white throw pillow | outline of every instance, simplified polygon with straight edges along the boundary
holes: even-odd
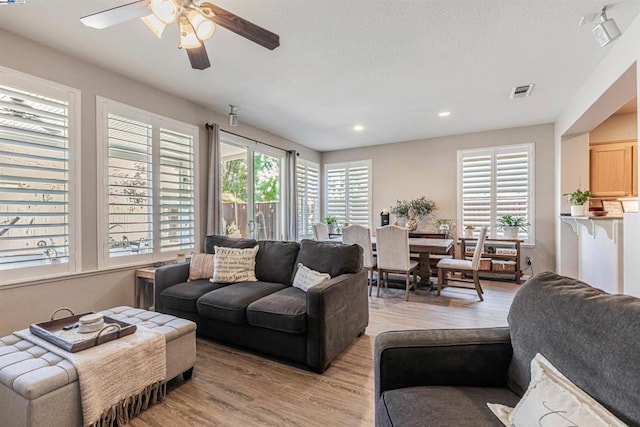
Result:
[[[223,247],[215,246],[215,254],[213,276],[210,280],[211,282],[222,283],[251,282],[257,281],[255,274],[255,260],[259,247],[255,246],[251,248],[244,249]]]
[[[531,381],[527,390],[522,398],[513,410],[502,405],[488,404],[489,407],[506,426],[523,427],[565,427],[570,425],[595,427],[616,426],[626,426],[593,398],[579,388],[561,373],[545,358],[541,354],[537,354],[531,362]],[[504,415],[509,413],[507,422],[505,422]]]
[[[308,289],[321,283],[332,278],[328,273],[321,273],[317,271],[311,269],[305,266],[301,263],[298,263],[298,269],[294,278],[293,287],[296,287],[306,292],[308,291]]]
[[[189,276],[188,281],[198,280],[205,279],[210,279],[213,275],[215,258],[214,254],[200,253],[193,253],[190,263]]]

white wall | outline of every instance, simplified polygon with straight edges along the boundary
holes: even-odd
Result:
[[[638,94],[637,84],[640,72],[636,64],[640,58],[640,51],[637,44],[640,39],[640,17],[638,15],[620,38],[611,45],[609,53],[597,67],[585,82],[580,90],[555,123],[555,135],[554,140],[556,156],[556,167],[561,171],[565,163],[562,158],[561,153],[567,136],[577,135],[587,133],[599,125]],[[556,224],[557,265],[561,267],[564,263],[562,258],[566,251],[561,248],[569,237],[558,218]],[[562,208],[563,180],[558,178],[555,187],[555,211],[556,215],[560,213]],[[624,251],[624,263],[635,263],[640,255],[640,249],[632,251]]]
[[[554,270],[555,247],[553,229],[554,220],[553,203],[554,166],[553,124],[542,125],[499,130],[406,142],[395,143],[362,148],[326,152],[322,154],[323,163],[372,159],[373,217],[373,226],[379,226],[379,215],[383,208],[388,208],[399,199],[411,199],[424,195],[434,200],[439,208],[435,215],[439,217],[457,218],[457,150],[535,142],[535,225],[536,242],[534,248],[524,248],[523,256],[533,256],[535,271]]]
[[[586,189],[589,184],[589,134],[582,134],[564,138],[558,157],[558,164],[560,164],[560,174],[558,174],[560,184],[561,194],[573,193],[577,188]],[[559,225],[560,238],[557,243],[558,258],[561,262],[556,263],[557,273],[578,278],[579,270],[579,249],[577,236],[569,224],[562,222]],[[567,198],[563,196],[561,204],[560,212],[569,213],[570,207]]]
[[[616,114],[610,117],[589,132],[589,143],[603,143],[636,140],[638,135],[637,128],[637,113]]]
[[[98,250],[96,243],[97,228],[96,169],[96,99],[97,95],[191,124],[200,126],[199,190],[200,212],[200,240],[204,238],[206,211],[206,184],[208,144],[204,124],[213,122],[221,124],[221,128],[286,149],[297,149],[302,157],[319,162],[320,154],[316,151],[256,128],[240,123],[239,127],[229,128],[226,117],[175,95],[167,93],[2,30],[0,30],[0,65],[82,90],[81,91],[82,172],[80,178],[82,185],[82,271],[97,270]],[[26,327],[32,322],[46,320],[54,309],[68,305],[78,312],[101,309],[117,305],[133,305],[134,267],[125,270],[58,280],[41,281],[24,284],[0,287],[0,337],[13,330]]]

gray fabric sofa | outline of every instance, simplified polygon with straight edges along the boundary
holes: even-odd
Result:
[[[344,245],[306,240],[301,242],[257,241],[249,239],[236,239],[223,236],[207,236],[205,243],[205,252],[214,253],[214,246],[244,248],[260,246],[256,257],[256,282],[228,284],[213,283],[208,280],[187,281],[189,274],[189,263],[167,265],[156,270],[155,285],[156,310],[195,321],[199,334],[306,365],[314,371],[324,372],[333,359],[365,331],[368,321],[367,275],[362,266],[362,248],[356,245]],[[305,292],[292,286],[298,262],[316,271],[328,274],[333,278]]]
[[[574,279],[547,272],[535,276],[525,283],[515,297],[508,316],[509,328],[401,331],[381,333],[375,342],[375,384],[376,426],[502,426],[487,407],[486,402],[499,403],[514,406],[527,389],[530,379],[530,362],[536,353],[541,353],[566,376],[620,419],[630,425],[640,425],[640,299],[621,295],[610,295]]]

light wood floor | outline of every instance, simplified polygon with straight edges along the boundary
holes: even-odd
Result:
[[[334,360],[330,368],[321,375],[204,339],[197,340],[197,361],[192,379],[188,381],[174,380],[168,386],[168,396],[164,402],[149,409],[129,424],[134,427],[155,426],[372,426],[374,422],[374,404],[373,349],[375,336],[382,331],[433,328],[454,328],[506,326],[506,318],[513,296],[520,286],[510,283],[482,280],[486,300],[479,303],[475,291],[452,288],[445,289],[441,298],[434,295],[411,295],[409,303],[404,301],[404,289],[385,289],[381,298],[370,297],[370,322],[365,335]]]

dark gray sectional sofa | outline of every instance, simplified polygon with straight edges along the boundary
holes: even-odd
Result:
[[[155,310],[195,321],[198,333],[219,340],[306,365],[314,371],[324,372],[334,357],[351,344],[356,337],[363,334],[368,323],[367,273],[362,267],[362,248],[356,245],[344,245],[306,240],[301,242],[257,241],[249,239],[236,239],[223,236],[207,236],[205,243],[205,252],[213,254],[215,246],[246,248],[260,246],[256,258],[256,275],[258,282],[224,284],[201,280],[186,282],[189,275],[189,263],[167,265],[156,270],[155,287]],[[292,286],[298,262],[316,271],[328,274],[333,278],[305,292]]]
[[[541,353],[562,373],[621,420],[631,426],[640,426],[640,299],[622,295],[611,295],[577,280],[546,271],[535,276],[525,283],[514,298],[508,317],[509,328],[398,331],[379,334],[375,344],[375,380],[376,426],[503,426],[487,407],[486,402],[499,403],[514,407],[528,387],[530,380],[530,363],[536,353]]]

